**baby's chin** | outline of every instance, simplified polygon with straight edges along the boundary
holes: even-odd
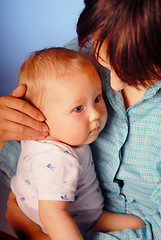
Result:
[[[93,143],[97,138],[98,138],[99,134],[100,133],[96,134],[95,134],[89,137],[89,139],[88,139],[84,142],[85,143],[81,145],[85,145]]]
[[[78,141],[78,138],[77,141],[70,141],[64,142],[66,141],[61,141],[60,139],[56,139],[56,138],[50,135],[49,135],[44,139],[46,140],[55,141],[66,144],[72,147],[81,147],[81,146],[90,144],[96,140],[98,138],[99,132],[98,132],[94,134],[89,134],[89,136],[85,139],[81,141]]]
[[[46,140],[57,141],[59,140],[50,135],[48,135],[45,139]]]

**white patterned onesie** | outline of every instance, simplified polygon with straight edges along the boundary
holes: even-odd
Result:
[[[87,231],[99,217],[103,210],[103,198],[96,175],[90,147],[87,145],[77,148],[78,147],[70,147],[67,145],[53,141],[21,141],[21,154],[18,162],[17,173],[11,182],[11,188],[15,195],[19,206],[26,215],[35,222],[39,224],[45,233],[45,229],[41,223],[38,214],[38,200],[47,200],[70,201],[69,207],[68,211],[79,227],[80,231]]]

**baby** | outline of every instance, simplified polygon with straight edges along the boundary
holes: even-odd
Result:
[[[114,230],[120,221],[122,224],[122,215],[113,213],[103,212],[103,199],[95,171],[91,152],[89,144],[96,140],[99,134],[104,127],[107,119],[107,113],[104,101],[102,95],[101,83],[98,75],[93,65],[87,58],[76,52],[63,48],[51,48],[38,51],[30,55],[23,64],[20,70],[19,77],[19,84],[26,84],[28,89],[24,98],[34,106],[41,110],[45,117],[50,130],[49,135],[46,140],[34,141],[21,141],[21,153],[18,164],[16,176],[11,180],[11,187],[16,197],[18,204],[21,209],[28,217],[41,226],[42,230],[49,235],[51,239],[68,239],[72,240],[83,239],[80,232],[101,230],[99,231],[109,231],[109,224]],[[138,217],[127,215],[123,215],[126,222],[121,228],[131,227],[127,218],[131,216],[132,222],[132,227],[136,228],[144,224]]]
[[[77,234],[81,237],[77,225],[81,231],[85,231],[89,229],[102,213],[103,203],[103,199],[96,176],[90,148],[88,145],[96,139],[106,123],[107,115],[105,104],[102,95],[101,83],[98,75],[92,63],[80,54],[73,51],[61,48],[50,48],[32,54],[23,64],[20,70],[19,77],[19,84],[27,84],[27,90],[25,99],[41,110],[45,117],[50,130],[49,135],[45,141],[21,141],[21,153],[18,164],[17,175],[12,180],[11,187],[17,198],[17,202],[24,213],[30,218],[41,226],[43,230],[49,234],[51,238],[56,238],[57,232],[64,235],[66,239],[77,239]],[[69,238],[67,232],[71,233]]]

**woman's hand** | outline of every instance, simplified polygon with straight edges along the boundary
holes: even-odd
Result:
[[[0,137],[1,141],[12,140],[39,140],[45,138],[48,134],[48,127],[44,122],[45,118],[41,112],[37,109],[35,108],[26,101],[22,99],[21,99],[25,94],[26,90],[26,86],[24,85],[20,85],[13,91],[11,95],[7,96],[4,96],[0,97]]]
[[[42,232],[40,227],[35,223],[28,218],[20,209],[17,204],[16,200],[15,195],[11,192],[8,199],[7,204],[7,206],[6,217],[11,227],[20,239],[27,240],[50,240],[49,236]]]

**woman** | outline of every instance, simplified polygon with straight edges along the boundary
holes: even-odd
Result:
[[[114,212],[138,215],[147,225],[136,230],[127,229],[122,231],[118,231],[106,233],[88,233],[84,235],[84,239],[159,239],[161,234],[161,219],[160,215],[161,207],[160,199],[161,187],[161,162],[160,164],[161,154],[160,138],[161,132],[160,124],[161,112],[160,106],[161,96],[161,63],[160,59],[161,53],[161,18],[160,14],[161,0],[137,0],[133,1],[119,0],[86,0],[84,9],[78,21],[77,28],[79,45],[84,48],[88,42],[93,40],[93,47],[97,61],[105,67],[101,69],[98,67],[108,111],[108,121],[106,127],[98,139],[92,146],[96,169],[105,198],[105,209]],[[15,90],[12,95],[1,99],[1,117],[6,111],[8,120],[1,120],[1,132],[4,140],[13,139],[30,139],[35,132],[32,128],[40,130],[36,133],[36,138],[42,135],[42,121],[36,126],[37,112],[32,113],[34,109],[18,97],[23,97],[25,90],[22,86]],[[14,110],[22,110],[18,105],[18,101],[27,106],[27,116]],[[18,114],[17,125],[9,120],[15,121],[16,114]],[[28,128],[23,125],[24,121],[25,117]],[[25,136],[22,136],[23,129],[25,129]],[[108,67],[111,70],[110,79]],[[13,220],[10,217],[10,223],[13,224]],[[28,118],[33,115],[33,119]],[[10,134],[11,129],[15,129]]]

